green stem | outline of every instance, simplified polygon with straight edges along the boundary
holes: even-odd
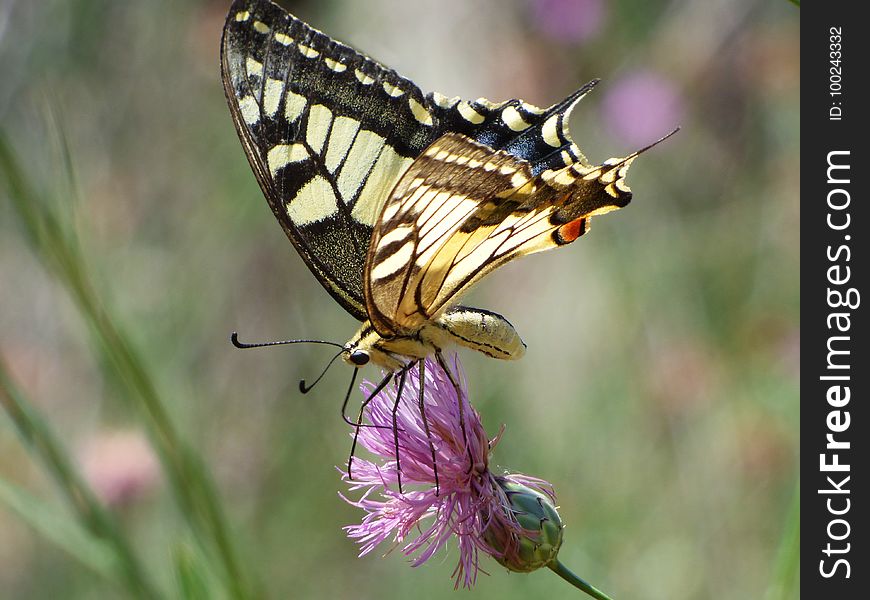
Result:
[[[609,596],[573,573],[559,561],[557,560],[547,566],[566,581],[575,587],[585,592],[592,597],[598,600],[613,600]]]

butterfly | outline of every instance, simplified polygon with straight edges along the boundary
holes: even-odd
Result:
[[[519,359],[526,346],[509,321],[494,312],[460,305],[457,300],[484,275],[515,258],[573,243],[588,230],[590,219],[627,205],[633,195],[625,180],[630,165],[645,149],[592,166],[568,134],[567,125],[572,109],[597,83],[597,79],[546,110],[516,99],[498,103],[450,98],[436,92],[424,95],[414,83],[356,50],[332,39],[267,0],[236,0],[230,9],[223,32],[221,62],[223,84],[235,127],[255,176],[277,220],[314,276],[341,306],[363,324],[339,352],[344,360],[357,368],[372,362],[387,372],[376,393],[395,376],[401,389],[407,370],[433,354],[449,375],[440,352],[451,344],[467,347],[499,359]]]

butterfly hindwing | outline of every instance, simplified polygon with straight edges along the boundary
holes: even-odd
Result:
[[[612,159],[597,167],[575,163],[557,170],[547,169],[534,176],[530,163],[504,151],[496,151],[461,134],[447,134],[435,142],[409,167],[393,191],[374,230],[365,281],[366,300],[373,325],[384,336],[406,334],[437,315],[483,275],[514,258],[571,243],[587,230],[589,217],[627,205],[632,195],[623,178],[636,153],[624,159]]]

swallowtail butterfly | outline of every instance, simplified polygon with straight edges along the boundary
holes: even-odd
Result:
[[[268,0],[235,0],[224,27],[221,54],[222,78],[232,117],[248,159],[271,209],[305,263],[336,301],[363,324],[343,348],[342,357],[357,368],[371,361],[389,372],[382,386],[417,363],[455,343],[503,360],[521,358],[526,346],[508,321],[494,312],[457,305],[458,297],[483,276],[513,258],[569,244],[588,231],[590,218],[626,206],[632,197],[624,176],[640,151],[592,166],[566,132],[571,109],[598,81],[592,81],[562,101],[544,110],[517,99],[496,103],[483,99],[468,101],[432,93],[424,95],[414,83],[368,57],[314,29]]]

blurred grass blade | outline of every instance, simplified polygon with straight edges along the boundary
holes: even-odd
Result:
[[[104,552],[111,551],[129,590],[135,595],[142,598],[161,598],[146,576],[146,572],[112,517],[103,507],[66,458],[68,453],[55,438],[43,419],[12,382],[4,363],[0,356],[0,403],[8,414],[27,448],[41,460],[55,481],[69,506],[75,512],[84,528],[104,544]],[[69,527],[57,527],[57,522],[49,526],[48,519],[49,510],[34,503],[29,506],[21,504],[24,497],[6,482],[3,496],[25,519],[60,545],[59,536],[68,541]],[[101,570],[106,568],[105,558],[90,562],[82,555],[81,560],[100,565]],[[93,551],[96,541],[82,546],[82,553]],[[73,545],[70,550],[77,555]]]
[[[118,561],[116,555],[108,545],[88,533],[80,526],[68,518],[61,516],[59,507],[49,505],[26,491],[0,477],[0,502],[7,506],[36,531],[56,546],[60,548],[105,579],[118,581]]]
[[[175,548],[173,553],[176,576],[178,583],[180,597],[184,600],[208,600],[214,596],[211,592],[209,582],[211,578],[200,558],[194,550],[185,544],[180,543]]]
[[[765,596],[765,600],[788,600],[799,597],[799,592],[797,588],[798,575],[800,566],[800,480],[798,479],[795,488],[791,505],[777,553],[772,580]]]
[[[196,539],[216,562],[230,597],[242,600],[256,595],[240,566],[213,483],[198,455],[183,442],[167,413],[159,396],[153,379],[116,319],[112,317],[93,288],[80,250],[21,167],[4,133],[0,129],[0,184],[7,188],[13,207],[20,218],[36,254],[67,289],[89,327],[102,362],[110,367],[127,389],[129,398],[143,415],[146,428],[159,456],[177,502]]]

